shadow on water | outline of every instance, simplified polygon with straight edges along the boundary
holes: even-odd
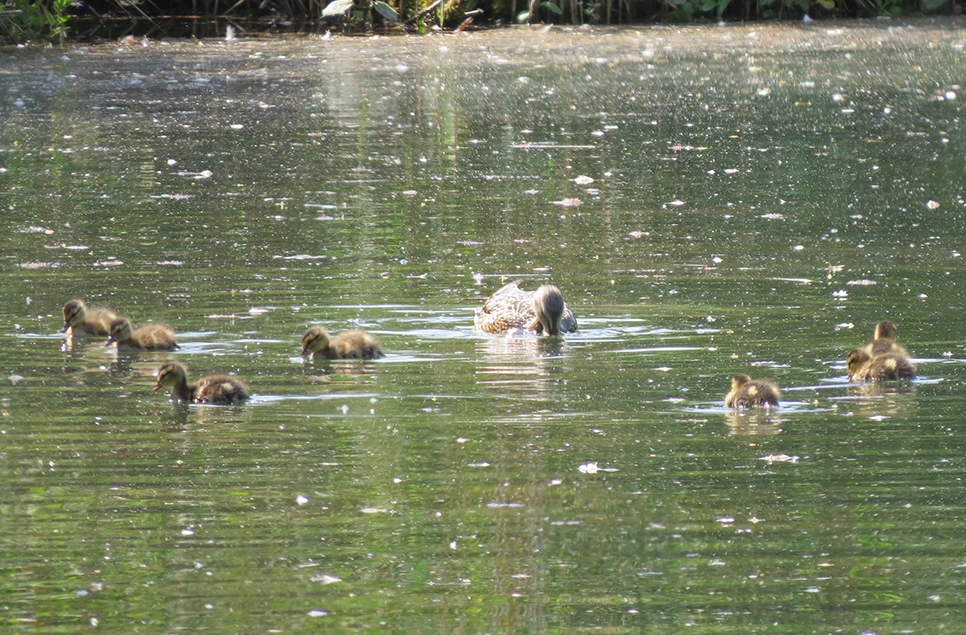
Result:
[[[321,32],[330,27],[321,27],[318,22],[287,20],[279,16],[261,19],[251,18],[213,17],[209,18],[171,17],[164,16],[150,17],[103,17],[95,19],[81,16],[70,23],[72,34],[85,41],[114,40],[121,41],[125,38],[172,39],[224,39],[230,27],[236,37],[266,37],[282,35],[295,36]],[[140,45],[138,40],[130,45]]]

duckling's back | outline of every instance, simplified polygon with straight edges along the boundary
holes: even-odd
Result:
[[[383,356],[379,342],[375,337],[365,331],[357,330],[343,332],[331,342],[331,346],[337,358],[348,359],[375,359]]]

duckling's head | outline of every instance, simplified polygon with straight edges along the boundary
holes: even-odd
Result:
[[[127,318],[120,317],[112,321],[110,325],[110,335],[105,345],[105,346],[109,346],[112,344],[125,341],[131,338],[132,334],[132,326],[130,322]]]
[[[886,339],[895,340],[897,337],[897,329],[894,323],[889,320],[884,320],[879,322],[876,326],[873,340]]]
[[[737,374],[732,377],[731,388],[734,391],[751,382],[752,378],[746,374]]]
[[[187,373],[186,369],[182,364],[175,362],[165,363],[158,371],[157,376],[157,384],[151,393],[156,393],[165,388],[172,388],[187,383]]]
[[[559,328],[565,305],[561,291],[555,285],[543,285],[534,292],[533,300],[537,323],[545,335],[559,336]]]
[[[326,328],[321,326],[315,326],[308,329],[302,337],[301,342],[303,348],[302,355],[304,356],[313,355],[318,352],[323,350],[329,346],[330,336]]]
[[[62,332],[66,332],[70,328],[84,323],[87,317],[85,304],[82,300],[76,299],[66,303],[63,309],[65,323]]]
[[[846,360],[846,364],[849,378],[851,379],[861,368],[871,360],[871,356],[864,350],[859,348],[855,348],[849,353]]]

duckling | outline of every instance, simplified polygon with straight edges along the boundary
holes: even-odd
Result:
[[[109,309],[102,307],[95,307],[88,309],[83,300],[75,299],[66,303],[63,309],[65,323],[62,332],[72,335],[92,335],[105,336],[109,335],[111,322],[118,317],[116,313]]]
[[[570,309],[565,302],[559,288],[553,285],[542,285],[536,291],[530,292],[521,290],[518,285],[523,280],[517,280],[497,290],[475,314],[474,323],[475,330],[490,333],[502,333],[514,328],[519,328],[550,336],[559,336],[561,332],[573,332],[577,330],[577,323]]]
[[[755,380],[745,374],[733,375],[730,392],[725,396],[724,402],[726,407],[733,408],[739,408],[755,406],[779,406],[780,390],[777,384],[766,380]]]
[[[906,379],[911,379],[915,377],[916,367],[906,355],[893,351],[871,356],[865,348],[852,349],[847,358],[846,363],[849,380],[858,382]]]
[[[132,324],[127,318],[121,317],[112,321],[110,327],[110,336],[105,345],[115,344],[119,350],[174,350],[178,347],[173,330],[166,326],[159,324],[148,324],[132,331]]]
[[[187,379],[187,370],[181,363],[172,362],[162,365],[157,374],[157,384],[151,393],[156,393],[168,387],[174,400],[191,403],[232,404],[250,399],[248,387],[242,380],[226,375],[213,375],[204,377],[196,382],[189,383]]]
[[[315,326],[308,329],[302,337],[301,342],[303,349],[302,355],[310,357],[319,356],[328,359],[374,359],[382,357],[383,353],[377,339],[369,333],[359,330],[352,330],[344,332],[334,338],[330,338],[330,334],[326,328],[321,326]]]
[[[897,329],[894,323],[889,320],[883,320],[876,325],[872,342],[864,347],[865,352],[874,357],[881,354],[890,353],[908,357],[908,352],[904,347],[896,342],[897,336]]]

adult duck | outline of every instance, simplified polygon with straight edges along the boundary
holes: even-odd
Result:
[[[544,335],[557,336],[564,332],[573,332],[577,330],[577,323],[572,312],[565,302],[559,288],[553,285],[542,285],[537,290],[529,292],[519,288],[520,279],[506,285],[499,289],[489,297],[483,306],[476,310],[474,322],[475,330],[490,333],[504,333],[512,329],[518,328]]]

